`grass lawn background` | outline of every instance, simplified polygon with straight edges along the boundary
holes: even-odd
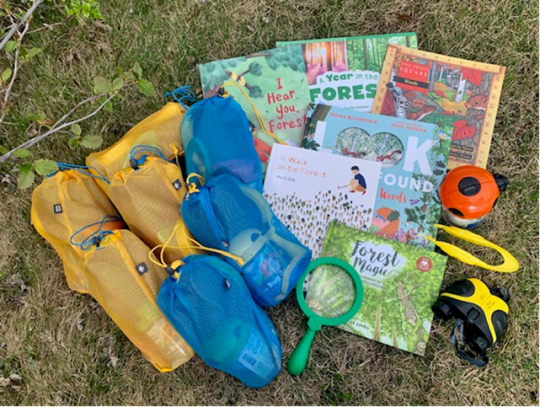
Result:
[[[90,296],[69,291],[58,256],[30,225],[31,190],[15,191],[9,174],[17,159],[0,167],[2,210],[0,214],[0,378],[15,373],[23,378],[20,390],[0,386],[0,404],[382,404],[434,404],[457,405],[480,404],[538,405],[538,5],[531,1],[334,1],[330,0],[284,1],[241,0],[203,1],[114,0],[101,2],[103,22],[70,22],[66,25],[29,36],[26,43],[43,48],[43,52],[21,70],[12,95],[13,104],[0,131],[1,143],[12,148],[33,135],[24,116],[41,110],[56,120],[79,101],[91,95],[94,76],[112,77],[117,66],[127,71],[138,60],[147,78],[156,86],[157,96],[151,98],[129,90],[111,113],[103,111],[81,125],[84,134],[101,135],[108,147],[133,125],[165,104],[160,95],[184,83],[200,87],[196,64],[272,48],[277,41],[416,31],[421,50],[507,66],[507,71],[487,169],[507,175],[511,185],[478,233],[515,254],[522,265],[518,273],[506,275],[475,268],[449,259],[444,284],[466,277],[479,277],[489,285],[506,285],[512,290],[510,328],[485,369],[474,368],[456,357],[448,337],[452,324],[435,322],[424,358],[332,328],[324,329],[314,340],[307,369],[301,377],[293,377],[286,372],[287,359],[305,331],[305,320],[292,297],[268,312],[277,328],[283,348],[283,372],[261,391],[247,388],[233,377],[204,365],[198,356],[168,375],[159,373],[127,339]],[[67,134],[59,134],[32,148],[32,156],[82,164],[88,149],[69,150]],[[54,10],[40,15],[39,8],[31,28],[63,19]],[[460,244],[493,264],[499,260],[491,251]],[[119,358],[115,368],[111,363],[111,356]]]

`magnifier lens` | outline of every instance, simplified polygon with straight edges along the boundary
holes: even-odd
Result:
[[[356,294],[354,283],[350,275],[343,268],[329,264],[318,266],[308,275],[304,281],[304,296],[307,306],[318,315],[325,318],[337,318],[348,312],[351,308],[355,300]]]

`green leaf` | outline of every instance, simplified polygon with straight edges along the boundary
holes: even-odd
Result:
[[[140,66],[138,62],[136,62],[133,68],[133,72],[134,72],[136,78],[140,78],[141,77],[143,72],[142,73],[142,68]]]
[[[135,79],[135,75],[131,72],[125,72],[123,75],[126,81],[133,81]]]
[[[2,145],[0,145],[0,154],[4,155],[5,154],[9,152],[9,149]]]
[[[68,142],[69,147],[72,149],[74,149],[78,147],[80,143],[80,138],[78,137],[73,137],[75,138],[71,138]]]
[[[17,45],[17,42],[13,40],[10,40],[5,44],[4,49],[5,51],[10,52],[16,49]]]
[[[94,149],[98,148],[102,145],[103,141],[102,137],[98,136],[86,136],[81,139],[81,143],[85,148]]]
[[[78,124],[74,124],[70,127],[70,131],[77,136],[80,136],[82,131],[80,125]]]
[[[32,58],[38,54],[42,51],[42,49],[37,47],[34,47],[29,50],[26,56],[27,59],[31,59]]]
[[[114,109],[113,108],[112,100],[119,96],[117,93],[114,98],[110,100],[106,103],[107,98],[106,97],[102,97],[98,99],[99,103],[101,104],[105,103],[104,107],[105,110],[110,112]]]
[[[35,122],[42,122],[46,119],[46,115],[43,111],[36,113],[31,113],[26,116],[26,119]]]
[[[137,82],[137,87],[140,92],[147,96],[154,96],[155,94],[155,90],[153,85],[150,81],[143,79],[142,79]]]
[[[34,168],[36,173],[42,176],[44,176],[54,172],[58,171],[58,167],[56,163],[56,162],[53,161],[48,159],[40,159],[34,162]]]
[[[103,77],[102,76],[98,76],[94,78],[94,93],[97,94],[109,92],[110,88],[111,90],[111,85],[109,81]]]
[[[26,149],[18,149],[12,154],[16,157],[21,158],[26,158],[30,156],[30,151]]]
[[[121,90],[124,84],[124,81],[122,77],[117,77],[113,82],[112,86],[112,90],[117,91]]]
[[[35,175],[31,168],[30,164],[26,164],[19,167],[19,171],[20,173],[17,180],[18,188],[20,189],[24,189],[28,188],[33,184],[35,177]]]
[[[11,68],[7,68],[2,72],[1,77],[1,78],[3,81],[7,81],[11,76],[12,74],[12,70]]]

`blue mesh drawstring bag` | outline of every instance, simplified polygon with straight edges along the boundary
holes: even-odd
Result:
[[[196,103],[188,110],[182,122],[181,132],[185,155],[187,173],[198,173],[208,180],[222,174],[229,174],[234,176],[244,183],[262,192],[262,166],[254,145],[253,136],[250,131],[249,122],[240,105],[231,97],[217,95]]]
[[[157,298],[158,305],[173,326],[206,364],[235,376],[247,386],[258,388],[265,386],[280,372],[282,350],[275,328],[267,315],[253,300],[245,283],[238,271],[228,263],[215,256],[193,255],[185,258],[182,263],[163,284]]]
[[[295,286],[298,278],[311,261],[311,251],[299,242],[297,238],[277,218],[260,192],[245,185],[231,175],[222,175],[210,180],[199,188],[193,182],[189,187],[189,191],[185,196],[181,208],[183,218],[188,229],[202,245],[221,250],[242,258],[244,264],[234,263],[241,271],[255,301],[263,307],[271,307],[284,300]]]

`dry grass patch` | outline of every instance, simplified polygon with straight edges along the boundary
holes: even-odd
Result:
[[[7,118],[13,125],[0,127],[1,142],[10,148],[27,139],[25,115],[39,110],[56,119],[90,93],[95,75],[112,76],[117,65],[127,71],[137,60],[160,94],[186,83],[200,87],[195,64],[235,56],[274,47],[275,41],[382,33],[417,31],[420,49],[508,66],[488,169],[510,176],[510,187],[479,233],[517,255],[522,267],[518,274],[504,275],[477,269],[450,259],[444,283],[467,277],[477,276],[489,284],[508,285],[512,291],[510,326],[506,336],[493,354],[489,366],[482,371],[457,359],[448,338],[451,324],[434,324],[425,357],[421,358],[335,329],[326,329],[316,337],[306,372],[300,377],[292,377],[285,371],[261,391],[247,388],[232,377],[207,367],[197,357],[171,374],[160,374],[148,363],[90,297],[70,292],[65,282],[59,258],[29,225],[30,191],[16,191],[7,183],[1,184],[3,208],[0,217],[0,378],[19,373],[23,381],[19,390],[0,387],[0,404],[242,404],[251,405],[286,404],[370,404],[517,405],[538,404],[538,6],[531,1],[466,2],[457,0],[424,2],[379,0],[357,1],[322,0],[267,2],[260,0],[205,0],[177,2],[155,0],[101,1],[105,23],[86,22],[36,34],[31,41],[45,50],[32,65],[24,67],[14,91],[15,106]],[[137,122],[163,105],[162,97],[145,98],[135,92],[128,92],[112,113],[102,112],[81,126],[84,134],[102,135],[109,146]],[[269,312],[280,334],[285,362],[304,332],[305,321],[292,297]],[[57,135],[33,149],[33,155],[81,164],[88,150],[69,150],[65,135]],[[490,261],[498,261],[493,253],[465,246]],[[0,175],[6,175],[11,167],[2,165]]]

